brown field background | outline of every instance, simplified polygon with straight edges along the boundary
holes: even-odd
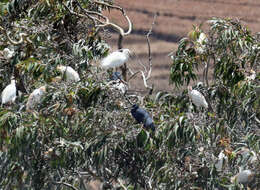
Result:
[[[136,54],[136,55],[128,64],[132,70],[137,70],[142,68],[139,63],[139,61],[147,65],[148,63],[148,56],[147,45],[145,36],[152,24],[154,15],[157,11],[159,14],[153,28],[153,32],[150,38],[151,42],[151,46],[153,69],[151,79],[149,80],[149,84],[154,84],[155,91],[164,90],[170,91],[174,90],[174,86],[169,85],[169,74],[171,61],[168,55],[170,52],[175,51],[178,45],[178,41],[188,33],[192,29],[193,25],[203,24],[203,28],[207,28],[207,20],[213,17],[228,17],[240,19],[244,25],[248,26],[253,33],[260,31],[260,1],[254,0],[114,0],[115,4],[119,5],[125,9],[133,24],[133,29],[132,33],[124,38],[123,43],[123,47],[128,48]],[[123,26],[126,31],[127,29],[127,23],[118,11],[112,11],[106,15],[108,15],[110,20]],[[140,76],[130,81],[130,88],[141,91],[145,89],[141,78]],[[117,49],[117,44],[118,34],[113,32],[107,39],[112,51]]]

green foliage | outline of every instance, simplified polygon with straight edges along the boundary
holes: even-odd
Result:
[[[245,144],[252,150],[259,153],[259,136],[254,133],[259,130],[259,110],[257,107],[259,104],[259,94],[257,89],[259,88],[259,60],[259,38],[253,34],[237,20],[214,18],[208,21],[210,27],[207,35],[198,27],[194,27],[192,31],[188,34],[188,38],[183,38],[180,42],[177,51],[171,56],[172,64],[170,74],[170,82],[174,84],[178,88],[184,84],[189,85],[192,79],[197,81],[199,72],[203,70],[203,81],[206,82],[206,86],[195,85],[195,87],[204,94],[211,108],[211,112],[207,113],[207,118],[201,118],[201,114],[194,114],[192,119],[195,125],[193,126],[201,125],[199,132],[200,132],[199,141],[204,142],[203,148],[208,150],[204,152],[212,152],[219,153],[222,148],[228,156],[228,164],[226,164],[222,174],[214,172],[212,164],[210,174],[212,180],[206,184],[203,182],[196,185],[201,185],[213,188],[221,186],[230,189],[236,188],[233,184],[228,185],[228,177],[233,171],[232,167],[249,168],[255,170],[260,166],[249,164],[246,160],[241,166],[238,160],[238,156],[233,149],[239,144]],[[222,147],[211,148],[206,146],[211,144],[216,145],[217,138],[221,142],[226,138],[232,140]],[[208,74],[210,69],[212,69],[212,77]],[[197,121],[195,117],[200,117]],[[253,141],[249,140],[253,136]]]
[[[213,18],[208,39],[201,44],[196,42],[202,31],[196,26],[188,39],[182,39],[178,49],[172,58],[171,81],[178,87],[198,78],[196,70],[205,62],[214,63],[214,75],[216,80],[207,88],[202,89],[208,96],[214,112],[201,115],[192,109],[186,90],[176,95],[160,92],[154,98],[146,97],[142,104],[153,117],[156,128],[155,132],[144,129],[141,124],[136,124],[130,113],[131,104],[134,100],[133,96],[123,95],[107,84],[108,74],[96,67],[93,62],[107,55],[109,47],[103,40],[101,32],[89,18],[82,18],[68,12],[66,6],[78,13],[86,11],[95,11],[99,13],[110,8],[104,4],[96,4],[89,1],[77,1],[80,6],[72,1],[45,0],[41,1],[11,0],[0,4],[2,18],[1,22],[0,49],[2,53],[5,47],[14,50],[15,54],[10,58],[0,59],[0,91],[9,83],[12,74],[17,80],[17,89],[23,92],[12,105],[3,105],[0,110],[0,187],[6,189],[87,189],[86,184],[96,178],[110,189],[120,188],[131,189],[235,189],[235,185],[231,184],[229,178],[238,171],[238,166],[248,167],[248,162],[239,152],[241,148],[246,146],[255,153],[260,151],[260,139],[256,132],[257,128],[256,117],[259,112],[259,97],[257,90],[259,75],[254,80],[249,80],[246,75],[247,63],[253,69],[258,61],[258,40],[237,22]],[[43,85],[47,86],[47,92],[31,112],[25,109],[31,91]],[[66,82],[57,69],[57,65],[69,65],[78,72],[81,80],[77,82]],[[223,171],[217,171],[215,166],[219,153],[224,151],[227,158]],[[259,167],[259,162],[253,162],[251,167]],[[20,44],[21,33],[27,33]],[[200,52],[198,48],[206,49]]]

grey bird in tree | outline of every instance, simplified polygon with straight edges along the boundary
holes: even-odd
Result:
[[[134,104],[131,110],[131,113],[132,115],[138,123],[143,123],[144,127],[144,128],[148,129],[150,128],[153,132],[155,129],[155,127],[152,119],[148,112],[144,109],[140,108],[138,105]]]

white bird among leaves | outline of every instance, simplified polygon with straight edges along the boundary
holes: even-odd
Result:
[[[14,102],[16,98],[16,84],[15,84],[16,82],[13,76],[11,79],[11,83],[5,87],[6,88],[2,91],[1,98],[1,103],[4,104],[11,102]]]
[[[232,177],[231,178],[231,182],[234,183],[235,183],[236,180],[239,183],[243,184],[245,186],[253,181],[255,176],[255,173],[250,170],[244,170],[240,172],[236,175]]]
[[[256,72],[254,70],[250,70],[249,74],[250,72],[250,75],[245,78],[249,81],[251,81],[255,80],[256,76]]]
[[[46,91],[46,87],[44,86],[43,86],[39,88],[34,90],[30,95],[27,102],[26,106],[26,110],[28,111],[32,111],[37,104],[40,103],[41,100]]]
[[[190,85],[188,88],[188,94],[194,104],[199,107],[203,107],[207,109],[208,108],[208,104],[205,98],[198,90],[192,89],[192,88]]]
[[[125,93],[128,89],[128,88],[123,82],[117,81],[111,86],[115,89],[118,90],[123,94],[125,94]]]
[[[7,59],[11,59],[14,55],[15,54],[14,50],[10,50],[9,48],[5,48],[3,51],[4,58]]]
[[[195,49],[198,54],[202,54],[204,53],[206,48],[206,44],[208,40],[206,34],[202,32],[197,40],[195,47]]]
[[[114,52],[113,52],[103,59],[102,59],[101,63],[101,67],[104,69],[107,69],[119,67],[125,63],[129,60],[130,54],[131,54],[129,49],[122,49],[118,50]]]
[[[68,82],[78,82],[80,79],[79,75],[72,67],[68,66],[59,65],[57,68],[57,70],[59,70],[64,76],[65,74],[65,80]]]

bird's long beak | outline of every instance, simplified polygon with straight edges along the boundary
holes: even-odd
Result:
[[[128,85],[128,83],[122,79],[117,79],[121,81],[119,82],[121,82],[126,85]]]
[[[132,106],[125,106],[124,109],[128,109],[132,108]]]

